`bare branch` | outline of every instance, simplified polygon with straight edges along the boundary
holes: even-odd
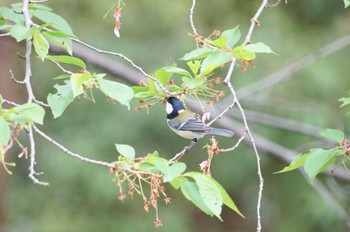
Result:
[[[192,5],[190,9],[190,13],[189,17],[190,25],[192,29],[194,35],[197,35],[197,31],[195,26],[194,23],[193,19],[194,9],[196,5],[196,0],[192,0]]]

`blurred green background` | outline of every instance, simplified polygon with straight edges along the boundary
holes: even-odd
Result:
[[[225,207],[223,211],[223,222],[204,214],[170,186],[165,186],[172,201],[171,205],[160,204],[160,218],[165,225],[160,228],[154,228],[155,212],[151,209],[149,213],[144,212],[142,199],[138,196],[120,203],[118,199],[118,189],[106,169],[71,158],[37,135],[37,161],[36,170],[45,172],[38,178],[50,182],[50,187],[35,186],[27,176],[29,161],[17,158],[18,149],[8,155],[17,164],[11,177],[0,168],[2,179],[1,194],[2,230],[7,232],[76,231],[181,231],[185,232],[238,231],[256,231],[256,207],[258,187],[256,160],[250,144],[243,144],[233,152],[221,155],[214,159],[212,169],[213,177],[223,185],[247,218],[243,219]],[[125,1],[122,13],[121,38],[116,38],[113,33],[114,24],[113,13],[103,20],[103,16],[116,1],[84,1],[50,0],[46,5],[52,8],[69,22],[77,36],[82,40],[98,48],[123,53],[148,73],[175,62],[187,52],[195,48],[195,42],[188,34],[191,30],[188,20],[191,1],[171,1],[167,0],[145,1]],[[166,125],[164,107],[159,104],[153,107],[150,113],[130,111],[118,104],[112,105],[101,94],[95,91],[96,105],[86,100],[75,101],[60,118],[55,120],[48,111],[42,130],[72,151],[94,159],[113,162],[118,157],[113,143],[124,143],[134,146],[138,155],[142,156],[155,150],[165,157],[171,157],[189,143],[171,132]],[[261,79],[322,46],[350,33],[350,9],[343,10],[343,0],[317,1],[291,0],[274,8],[266,9],[260,19],[261,26],[256,28],[253,35],[253,42],[262,41],[280,55],[259,55],[255,62],[256,67],[242,73],[238,68],[234,72],[232,82],[237,90]],[[339,107],[338,99],[345,96],[350,87],[350,48],[346,47],[340,51],[321,59],[299,72],[292,74],[289,79],[269,89],[258,92],[241,101],[245,109],[291,119],[322,128],[336,128],[349,131],[349,119]],[[274,176],[273,172],[280,170],[287,164],[268,153],[260,151],[265,182],[262,204],[262,215],[263,231],[290,232],[327,232],[350,231],[348,227],[298,171]],[[217,1],[201,0],[196,4],[194,20],[200,34],[209,36],[215,28],[222,31],[239,25],[243,36],[247,33],[250,21],[261,2],[256,0]],[[253,131],[266,138],[297,152],[304,152],[313,145],[328,146],[317,138],[256,123],[252,118],[251,126]],[[54,65],[43,63],[38,59],[33,59],[33,84],[37,98],[45,100],[48,93],[54,91],[52,86],[59,81],[52,79],[61,72]],[[3,36],[0,40],[0,51],[10,44],[13,48],[11,56],[0,59],[0,67],[3,71],[0,77],[2,91],[14,86],[3,80],[9,76],[8,70],[12,69],[17,77],[23,76],[24,64],[14,53],[24,53],[24,46],[9,42],[5,46]],[[344,209],[349,213],[349,184],[329,177],[319,176],[320,181],[337,183],[329,190]],[[198,170],[198,164],[206,158],[206,151],[202,147],[208,142],[204,138],[183,159],[189,170]],[[22,88],[8,95],[2,93],[4,98],[23,101],[27,98]],[[220,140],[220,147],[232,146],[233,142],[227,139]],[[27,145],[26,135],[22,133],[20,140]],[[89,70],[103,72],[100,68],[89,66]],[[8,7],[13,1],[5,1]],[[117,62],[125,63],[116,57]],[[135,99],[133,108],[138,104]]]

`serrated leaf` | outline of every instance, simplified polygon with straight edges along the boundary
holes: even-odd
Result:
[[[313,152],[310,155],[307,159],[304,165],[304,168],[308,176],[309,176],[310,182],[313,182],[314,178],[321,172],[329,166],[335,162],[336,158],[335,158],[333,153],[329,150],[318,149]]]
[[[181,191],[185,197],[185,198],[189,200],[196,206],[205,213],[211,216],[215,215],[214,214],[212,211],[206,204],[202,198],[197,184],[193,182],[189,181],[182,181],[181,184]]]
[[[0,117],[0,148],[0,152],[3,146],[8,144],[9,143],[11,134],[10,127],[6,120],[2,117]]]
[[[305,154],[300,154],[296,155],[291,163],[283,169],[277,172],[274,172],[275,174],[287,172],[294,170],[304,165],[306,160],[310,156],[311,152],[309,152]]]
[[[33,42],[34,48],[36,52],[41,59],[43,61],[47,55],[49,50],[49,44],[43,35],[39,33],[35,33],[33,36]]]
[[[331,129],[326,129],[320,132],[321,137],[322,136],[329,139],[340,143],[344,138],[345,136],[343,132],[339,130]]]
[[[123,156],[128,159],[132,159],[131,160],[135,158],[135,150],[132,146],[124,144],[115,144],[117,151]]]
[[[47,23],[52,23],[52,27],[62,32],[71,36],[75,37],[75,36],[70,26],[65,19],[58,15],[50,11],[42,10],[32,10],[33,16]]]
[[[53,87],[57,89],[57,92],[54,94],[49,93],[48,98],[47,96],[47,101],[51,109],[54,118],[57,118],[63,114],[63,113],[70,103],[72,103],[74,99],[74,97],[71,86],[69,80],[66,80],[64,85],[59,85],[57,84]]]
[[[255,53],[272,53],[276,54],[276,53],[272,51],[270,47],[261,42],[259,42],[257,43],[245,45],[243,50],[248,51]]]
[[[184,57],[181,58],[181,60],[190,61],[188,60],[199,59],[204,58],[213,53],[214,53],[214,50],[207,48],[201,48],[197,49],[185,54]]]
[[[222,221],[220,214],[221,216],[221,214],[223,202],[222,196],[220,191],[216,185],[211,179],[211,178],[201,173],[194,172],[189,175],[195,180],[196,184],[198,187],[200,195],[206,205],[214,215]]]
[[[42,33],[47,39],[63,48],[67,51],[69,55],[72,55],[73,45],[72,41],[69,35],[66,34],[60,31],[48,31]]]
[[[61,55],[59,56],[46,56],[46,60],[47,59],[55,61],[62,63],[74,65],[84,69],[86,68],[86,65],[84,61],[79,58],[70,56]]]
[[[223,199],[223,204],[224,204],[228,207],[234,211],[242,217],[245,218],[245,216],[241,213],[236,205],[224,188],[218,183],[215,179],[211,178],[212,181],[220,191]]]
[[[169,83],[168,82],[170,79],[173,73],[166,71],[164,67],[162,68],[161,68],[155,71],[155,78],[159,80],[162,85],[165,86]]]
[[[205,58],[202,63],[200,71],[200,76],[205,76],[209,74],[215,69],[219,67],[229,61],[229,60],[233,58],[233,56],[230,52],[226,52],[218,51],[219,52],[214,52]]]
[[[134,93],[132,89],[128,86],[117,82],[101,79],[103,78],[98,78],[98,83],[99,87],[104,94],[109,97],[117,101],[121,104],[127,106],[129,110],[130,108],[130,103],[129,105],[130,100],[134,97]]]
[[[184,76],[183,78],[182,76],[182,80],[185,86],[189,89],[194,89],[206,83],[206,79],[204,77],[200,77],[192,79],[192,78]]]
[[[85,71],[84,73],[75,73],[71,75],[70,79],[70,83],[72,90],[74,98],[75,97],[83,93],[84,91],[83,84],[91,78],[91,76],[90,72]]]
[[[11,112],[15,113],[19,115],[30,122],[32,122],[31,121],[39,124],[43,124],[44,114],[45,116],[45,110],[39,105],[35,103],[28,103],[18,106],[15,107],[11,109]]]

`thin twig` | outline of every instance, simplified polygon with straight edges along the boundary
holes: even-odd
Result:
[[[219,149],[219,152],[226,153],[226,152],[230,152],[236,149],[244,139],[246,137],[247,133],[247,131],[245,131],[245,132],[239,139],[235,145],[229,148],[223,149]]]
[[[196,28],[194,24],[193,16],[194,12],[194,9],[196,5],[196,0],[192,0],[192,5],[190,9],[190,13],[189,18],[190,25],[192,29],[194,35],[198,35],[197,32]]]
[[[186,146],[172,158],[168,161],[171,162],[175,162],[180,159],[183,155],[195,145],[197,141],[196,140],[192,140],[190,144]]]

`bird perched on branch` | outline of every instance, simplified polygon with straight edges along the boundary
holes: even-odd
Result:
[[[196,141],[204,136],[208,134],[221,136],[228,137],[233,137],[234,132],[225,129],[213,128],[208,126],[198,118],[192,112],[185,110],[184,106],[178,98],[174,97],[168,97],[166,106],[167,118],[167,124],[175,133],[184,138],[189,139]]]

